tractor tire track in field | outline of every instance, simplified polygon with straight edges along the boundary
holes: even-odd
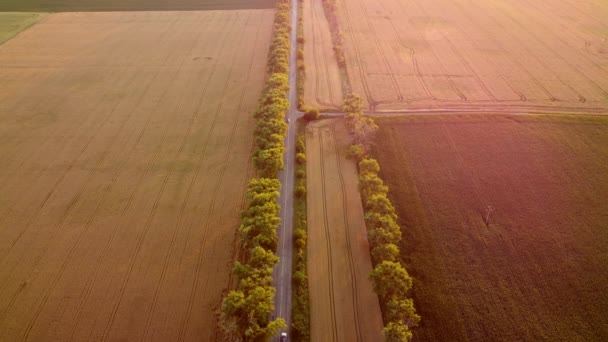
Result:
[[[417,28],[413,27],[413,31],[417,34],[420,40],[427,46],[428,50],[433,57],[437,64],[440,68],[443,74],[446,75],[446,79],[447,79],[451,89],[460,97],[461,101],[468,101],[467,97],[460,91],[453,81],[453,80],[448,77],[447,71],[445,67],[437,56],[435,52],[432,48],[430,43],[424,37]],[[407,16],[409,22],[413,22],[411,16],[405,11],[401,12]],[[366,18],[370,17],[368,12],[369,11],[365,10]],[[399,100],[404,100],[401,96]],[[374,34],[377,38],[377,35],[374,31]]]
[[[355,268],[352,251],[349,224],[348,220],[349,216],[348,211],[348,207],[347,194],[342,172],[341,157],[336,141],[335,125],[331,125],[331,133],[333,144],[336,154],[337,168],[342,194],[342,202],[344,226],[345,236],[347,244],[347,251],[350,269],[349,269],[352,281],[351,283],[352,291],[353,314],[355,326],[354,329],[356,333],[357,341],[362,341],[361,335],[361,328],[359,322],[358,297],[357,282],[357,276],[355,272]]]
[[[502,51],[503,55],[507,57],[509,61],[518,66],[520,70],[524,72],[533,82],[547,97],[552,102],[561,102],[562,100],[557,99],[518,59],[513,57],[502,44],[498,43],[497,39],[495,46],[499,48]],[[502,79],[509,84],[510,88],[523,99],[524,98],[528,101],[527,97],[520,91],[516,89],[503,73],[497,62],[492,57],[487,58],[492,61],[494,65],[494,69],[500,74]],[[481,27],[477,23],[458,2],[453,2],[453,3],[467,19],[470,23],[476,26],[478,31],[484,33],[484,35],[489,36],[486,30]],[[478,48],[480,48],[477,42],[471,38],[469,34],[464,30],[460,29],[461,32]]]
[[[378,39],[374,39],[375,46],[381,57],[381,62],[388,72],[391,80],[391,84],[397,95],[397,101],[403,101],[403,96],[399,88],[398,83],[394,75],[395,74],[387,58],[385,53],[382,48],[378,42]],[[378,37],[378,34],[369,20],[370,16],[366,7],[360,2],[362,1],[357,1],[361,9],[363,10],[366,24],[371,33],[376,37]]]
[[[34,214],[29,217],[29,220],[25,227],[23,231],[19,233],[16,239],[12,244],[10,248],[6,253],[6,254],[0,257],[0,265],[9,252],[28,229],[31,223],[33,222],[52,195],[56,189],[60,181],[55,184],[44,198],[43,202],[40,205],[36,207]],[[7,216],[11,211],[13,207],[9,207],[9,208],[0,218],[0,226],[7,217]],[[113,90],[113,88],[108,88],[95,107],[104,102],[108,94],[109,90]],[[88,115],[88,121],[84,122],[78,126],[78,130],[81,130],[81,128],[86,122],[90,121],[94,121],[96,115]],[[43,174],[52,167],[55,165],[52,163],[41,170],[36,174]],[[79,138],[76,136],[69,141],[65,143],[64,146],[70,146]],[[114,112],[116,109],[123,102],[118,102],[110,112]],[[24,197],[35,190],[35,187],[31,187],[30,192],[24,193],[22,197]],[[136,73],[134,73],[132,78],[128,81],[130,85],[132,81],[136,79]],[[15,169],[18,170],[22,167],[21,166],[25,164],[26,160],[25,160]],[[41,144],[42,148],[39,149],[39,151],[44,151],[45,144]],[[78,156],[72,160],[72,164],[80,157]],[[10,179],[12,177],[7,177],[7,184]],[[92,131],[98,132],[98,129],[92,129]],[[30,159],[35,159],[35,157],[31,157]],[[98,127],[103,127],[103,124]],[[92,137],[95,138],[96,134]],[[141,96],[139,100],[141,102]],[[126,68],[128,66],[123,66]],[[142,95],[143,98],[143,92]]]
[[[363,60],[357,38],[355,36],[354,31],[355,33],[353,22],[352,24],[351,18],[348,7],[344,0],[339,0],[342,4],[342,8],[344,9],[345,15],[343,16],[349,28],[348,33],[350,36],[354,51],[357,58],[357,66],[359,70],[359,74],[361,79],[361,83],[367,100],[369,102],[370,110],[374,112],[376,104],[372,96],[370,88],[366,81],[366,72],[362,64]]]
[[[76,242],[69,251],[67,259],[63,262],[59,272],[52,281],[50,286],[44,296],[42,303],[40,303],[35,316],[37,318],[60,277],[65,269],[67,264],[72,259],[72,254],[79,244],[84,234],[88,229],[95,217],[94,213],[87,222],[83,231],[79,235]],[[64,213],[60,221],[56,227],[55,232],[63,224],[65,219],[78,200],[80,196],[86,187],[86,183],[93,178],[93,174],[91,174],[76,196],[72,201],[71,205]],[[95,209],[95,213],[99,210],[103,201],[107,196],[116,180],[120,177],[120,172],[114,176],[110,185],[104,192],[102,196],[102,201],[98,203]],[[53,234],[43,252],[37,260],[36,264],[32,268],[26,279],[29,279],[35,268],[42,257],[46,252],[54,240],[54,236]],[[154,83],[154,78],[158,75],[158,71],[153,79],[148,83],[130,114],[132,115],[152,83]],[[97,169],[107,156],[112,144],[110,148],[106,149],[95,167]],[[25,340],[28,336],[30,331],[36,319],[34,318],[28,325],[25,335],[22,340]],[[125,119],[125,120],[116,134],[118,136],[124,127],[130,116]],[[137,141],[138,143],[147,128],[147,123],[142,131]],[[126,164],[126,160],[115,169],[120,170],[122,165]],[[7,310],[8,311],[12,305],[13,299]],[[137,144],[137,143],[132,146],[132,150]],[[115,139],[111,139],[113,144]],[[64,175],[69,172],[69,169]],[[0,319],[0,324],[3,322]],[[15,296],[19,294],[16,292]]]
[[[123,102],[121,101],[115,103],[111,110],[109,115],[105,119],[96,129],[91,130],[96,132],[87,142],[78,155],[71,161],[68,169],[53,186],[47,195],[46,195],[42,205],[37,209],[35,215],[32,215],[27,227],[34,221],[40,211],[41,210],[68,173],[74,166],[77,160],[79,159],[90,144],[99,134],[101,128],[109,121],[116,110]],[[133,108],[136,108],[144,97],[146,91],[153,82],[152,79],[148,85],[138,98],[136,106]],[[73,199],[71,205],[64,214],[66,217],[71,208],[75,203],[77,199]],[[116,134],[117,137],[124,126],[124,125],[130,117],[127,117],[120,129]],[[48,242],[46,250],[53,240],[54,233]],[[134,73],[132,78],[130,79],[129,84],[136,78],[137,73]],[[83,186],[79,192],[78,192],[76,197],[78,197],[84,188]],[[5,255],[0,261],[0,264],[4,259]],[[16,243],[16,240],[13,244],[13,247]],[[0,292],[2,292],[3,288],[1,288]],[[169,60],[169,55],[166,60]],[[0,318],[0,324],[2,321]],[[49,168],[48,166],[45,170]]]
[[[36,156],[43,153],[40,152],[45,150],[48,146],[44,144],[40,144],[40,148],[33,153],[37,154],[28,158],[24,158],[18,166],[14,168],[15,171],[10,175],[9,175],[0,187],[0,191],[4,191],[4,186],[8,183],[10,179],[16,175],[21,168],[27,161],[36,160]],[[44,105],[45,102],[39,102],[35,104],[34,110],[39,111],[43,108],[52,108],[49,112],[55,111],[62,103],[57,103],[56,106],[52,106]],[[59,127],[53,131],[53,133],[48,136],[64,136],[66,131],[70,131],[69,125],[66,129],[60,132]],[[66,79],[65,83],[69,83],[69,89],[64,92],[66,93],[72,93],[72,90],[77,88],[79,84],[68,82]],[[91,115],[84,118],[79,125],[79,129],[95,117]],[[80,55],[91,54],[97,46],[95,45],[82,51]],[[22,105],[21,102],[16,102],[12,108],[7,109],[7,112],[11,112]],[[36,84],[43,83],[48,80],[53,76],[53,73],[48,73],[44,81],[40,80],[37,80]],[[110,87],[105,90],[103,98],[97,103],[103,103],[103,100],[109,91],[114,90],[114,87]],[[69,73],[65,73],[60,80],[57,80],[58,83],[64,83],[65,78],[69,76]],[[58,96],[51,99],[60,102],[62,98]],[[109,37],[111,32],[107,32],[104,38],[105,40]],[[72,142],[66,142],[63,146],[71,146]],[[13,155],[17,155],[20,153],[17,149]],[[0,140],[0,145],[5,144],[5,141]],[[24,97],[26,102],[27,104],[28,97]],[[107,48],[112,51],[111,47]],[[27,139],[23,139],[25,142]],[[95,108],[96,106],[90,107]],[[4,162],[1,164],[5,165]],[[42,170],[39,174],[43,172]]]
[[[529,47],[521,42],[521,40],[514,36],[514,41],[518,41],[519,43],[518,45],[525,49],[529,54],[529,55],[534,57],[537,62],[541,65],[558,80],[574,94],[579,98],[579,102],[583,103],[587,102],[586,98],[570,85],[570,84],[563,80],[555,70],[547,65],[547,64],[542,58],[538,58],[537,55],[532,52]],[[533,37],[538,41],[538,38],[529,30],[524,27],[517,21],[513,18],[511,18],[511,22],[515,23],[519,26],[521,30],[526,32]],[[494,16],[488,11],[485,15],[489,17],[491,16],[495,22],[498,22],[498,17]]]
[[[322,5],[316,5],[312,3],[310,5],[310,17],[313,24],[311,25],[313,36],[312,43],[314,60],[315,76],[315,81],[316,85],[315,92],[315,98],[318,104],[324,106],[331,108],[340,107],[335,105],[334,101],[334,93],[330,77],[331,73],[329,67],[329,63],[327,60],[328,54],[323,53],[323,51],[318,52],[318,46],[314,43],[315,41],[322,42],[323,40],[323,36],[317,27],[318,26],[313,23],[318,22],[326,21],[329,27],[329,22],[326,18],[324,13],[318,13],[319,10],[324,11]],[[325,81],[327,88],[327,93],[329,102],[324,102],[320,89],[320,75],[325,74]],[[325,71],[323,74],[319,65],[323,64]],[[319,63],[319,53],[323,61]],[[329,58],[335,58],[333,53]]]
[[[325,241],[327,248],[327,257],[329,288],[329,301],[331,316],[331,323],[330,323],[332,331],[331,336],[332,336],[331,341],[337,341],[338,332],[337,331],[336,315],[334,294],[333,277],[333,259],[331,245],[331,241],[328,216],[326,185],[325,168],[323,148],[323,139],[322,137],[323,133],[322,129],[318,129],[319,153],[319,157],[320,163],[319,163],[321,178],[321,189],[323,205],[323,220],[325,235]]]
[[[138,178],[135,188],[129,197],[124,208],[121,212],[121,222],[113,227],[107,242],[104,246],[100,257],[95,265],[92,276],[90,277],[85,286],[84,292],[84,296],[77,310],[76,317],[76,321],[70,330],[70,333],[68,341],[71,341],[78,325],[79,324],[82,311],[87,302],[98,274],[100,266],[107,257],[110,247],[114,241],[115,236],[122,224],[122,219],[131,207],[136,194],[138,193],[142,184],[153,165],[156,160],[157,154],[155,154],[144,169],[142,176]],[[150,114],[147,119],[135,142],[131,145],[131,149],[129,151],[127,161],[133,154],[133,150],[140,142],[148,128],[154,114]],[[145,94],[161,72],[158,68],[152,80],[148,85],[144,93]],[[161,102],[169,88],[168,86],[158,99],[157,104]],[[173,54],[169,53],[163,63],[164,66]],[[117,175],[113,182],[120,177]]]
[[[28,221],[12,242],[10,247],[0,256],[0,264],[2,264],[5,259],[10,253],[18,242],[29,229],[31,225],[38,216],[43,207],[44,207],[55,192],[57,188],[64,178],[68,170],[69,172],[76,162],[84,152],[82,149],[81,153],[71,160],[70,164],[71,166],[54,184],[43,198],[42,202],[34,208],[34,212],[28,217]],[[19,199],[27,197],[31,193],[36,191],[36,187],[31,185],[30,191],[22,193],[13,203],[18,203],[7,208],[0,218],[0,227],[4,222],[9,217],[15,206],[19,203]],[[40,175],[44,174],[56,164],[52,163],[40,170],[37,174]],[[77,140],[77,135],[70,142],[66,142],[65,146],[71,146],[73,142]],[[134,73],[130,80],[131,81],[136,79],[136,74]],[[26,162],[24,161],[15,169],[17,170]],[[5,184],[9,183],[11,177],[9,176]],[[97,135],[93,135],[90,141],[94,140]],[[39,149],[44,151],[44,148]]]
[[[200,276],[201,265],[203,261],[203,253],[208,240],[207,236],[211,222],[211,215],[208,215],[203,231],[204,231],[198,258],[197,266],[195,274],[194,281],[187,304],[187,308],[185,316],[180,325],[178,341],[183,341],[189,324],[190,318],[192,312],[194,299],[196,295]],[[215,209],[215,205],[218,193],[223,181],[225,172],[227,168],[227,163],[230,152],[232,148],[236,126],[239,120],[235,120],[227,151],[217,184],[213,192],[209,206],[209,213],[213,213]],[[236,49],[231,58],[230,69],[224,85],[222,94],[225,94],[229,85],[230,77],[232,73],[234,65],[234,61],[238,51]],[[223,98],[216,111],[210,132],[212,132],[217,117],[218,117],[224,103]],[[209,278],[206,278],[205,287],[206,288]],[[251,15],[248,15],[247,24],[251,18]],[[207,149],[207,144],[205,144],[205,153]],[[244,35],[240,36],[242,42]],[[249,72],[251,71],[251,63],[250,65]]]
[[[106,341],[108,339],[110,331],[122,302],[126,288],[130,280],[133,269],[134,266],[144,241],[148,233],[151,222],[155,216],[161,199],[166,187],[168,180],[172,173],[171,170],[167,172],[162,180],[161,185],[153,204],[152,209],[148,214],[143,228],[137,241],[134,252],[131,256],[127,272],[120,289],[118,299],[113,309],[103,334],[102,341]],[[159,147],[163,145],[169,125],[165,125],[164,133]],[[181,153],[185,144],[186,139],[183,139],[177,153],[178,157]],[[178,101],[176,101],[173,108],[174,114],[179,110]],[[178,70],[182,69],[183,65],[187,59],[184,57],[178,67]],[[156,152],[154,159],[160,155],[160,147]],[[198,39],[202,31],[200,29],[196,39]],[[176,79],[179,72],[176,72],[174,76]],[[166,87],[165,94],[166,94],[170,87]],[[150,169],[153,163],[150,163],[149,165]]]
[[[538,33],[534,33],[534,31],[530,31],[537,41],[542,41],[545,47],[548,49],[568,65],[579,74],[583,76],[598,90],[600,91],[605,98],[608,98],[608,91],[601,86],[585,72],[581,71],[581,70],[577,65],[572,63],[561,54],[557,51],[544,40],[538,38]],[[571,51],[575,51],[577,56],[581,59],[586,60],[593,66],[598,70],[601,70],[602,68],[597,62],[591,59],[589,54],[582,54],[579,50],[573,49],[568,50]],[[558,42],[566,47],[570,47],[570,45],[564,42],[562,36],[555,34],[555,31],[550,28],[547,28],[547,32],[551,33],[556,39],[557,43]],[[597,75],[602,78],[606,79],[606,77],[599,73]],[[573,35],[573,33],[569,33],[568,30],[565,30],[565,34],[569,34]],[[543,22],[542,27],[547,27]],[[513,18],[514,22],[516,20]]]
[[[79,245],[82,238],[88,230],[96,215],[101,206],[105,201],[116,181],[119,178],[124,166],[128,159],[124,159],[115,169],[115,173],[110,184],[104,192],[93,213],[85,225],[85,228],[80,233],[76,242],[69,251],[68,256],[61,266],[60,270],[51,283],[51,285],[48,289],[41,304],[39,305],[34,317],[28,325],[23,341],[27,339],[34,324],[61,276],[72,257],[74,252]],[[158,74],[158,71],[153,78],[144,89],[138,101],[133,108],[131,115],[124,120],[116,135],[117,136],[121,133],[125,125],[135,110],[139,105],[144,96],[143,96],[154,82],[155,79]],[[104,151],[102,157],[94,169],[98,169],[100,164],[104,161],[115,142],[112,138],[110,147]],[[131,152],[140,140],[146,128],[144,128],[138,139],[132,146]],[[91,173],[87,182],[95,175]],[[85,186],[83,186],[80,191],[84,190]]]
[[[448,44],[452,52],[457,56],[460,61],[471,73],[480,87],[481,87],[492,102],[507,102],[511,100],[502,100],[497,98],[492,92],[474,69],[473,67],[459,51],[453,41],[449,38],[445,32],[442,32],[442,36]],[[510,82],[503,75],[499,68],[493,68],[502,80],[507,84],[512,91],[520,97],[520,101],[526,102],[527,100],[526,96],[514,88]],[[463,30],[459,26],[459,32],[466,36],[469,42],[471,42],[474,46],[478,47],[478,43],[474,40]],[[424,12],[428,16],[429,12],[416,2],[420,10]],[[488,60],[491,60],[491,56],[488,56]]]
[[[164,282],[168,265],[179,228],[182,222],[187,203],[193,188],[199,176],[202,163],[206,156],[207,146],[211,136],[211,132],[214,126],[215,120],[221,110],[221,105],[217,111],[210,131],[208,135],[209,139],[206,140],[204,151],[201,155],[195,171],[195,175],[188,186],[187,192],[179,213],[175,230],[172,237],[161,273],[161,276],[157,284],[151,307],[149,311],[147,320],[142,337],[142,341],[146,340],[156,307],[159,294]],[[218,59],[216,59],[213,65],[212,71],[209,77],[205,83],[205,89],[202,93],[194,113],[198,112],[206,94],[207,88],[216,69]],[[229,152],[231,150],[236,129],[239,119],[235,119],[228,147]],[[246,84],[250,79],[253,63],[253,58],[254,50],[251,55]],[[239,103],[237,113],[239,112],[245,95],[243,90]],[[229,153],[225,155],[224,165],[227,165]],[[258,30],[256,33],[256,40],[260,30],[262,26],[258,26]],[[189,135],[192,125],[192,121],[187,133]],[[219,183],[223,180],[223,171]],[[227,25],[232,28],[237,25]]]
[[[97,134],[93,135],[86,143],[77,156],[72,161],[65,172],[62,175],[54,184],[50,192],[45,197],[43,204],[36,211],[30,220],[24,231],[18,236],[21,238],[37,217],[41,210],[58,187],[63,181],[67,175],[74,167],[76,163],[88,148],[90,144],[97,136],[101,128],[109,121],[118,105],[118,102],[112,111],[99,126],[96,130]],[[26,281],[30,279],[36,267],[42,258],[46,253],[55,239],[57,232],[64,222],[80,198],[84,190],[85,186],[80,188],[80,189],[72,199],[69,204],[60,217],[58,222],[53,227],[51,230],[51,234],[45,246],[35,259],[26,276]],[[0,327],[5,319],[8,312],[11,308],[20,292],[19,290],[13,294],[8,305],[0,317]],[[0,293],[3,293],[9,283],[10,276],[8,276],[5,283],[0,289]],[[4,261],[4,260],[9,254],[7,251],[7,253],[0,262]],[[102,160],[101,158],[97,163],[96,167],[98,167]],[[13,268],[13,270],[20,265],[16,264]],[[11,248],[16,245],[17,241],[15,241]]]

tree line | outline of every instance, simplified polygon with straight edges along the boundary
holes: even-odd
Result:
[[[346,64],[343,45],[343,35],[339,27],[338,17],[337,12],[337,5],[336,0],[323,0],[323,6],[325,11],[326,17],[328,20],[331,33],[334,52],[339,66],[345,68]]]
[[[262,338],[267,339],[286,327],[284,320],[280,318],[271,321],[270,316],[274,309],[274,303],[275,289],[272,285],[272,276],[273,268],[279,259],[275,254],[278,246],[278,238],[276,229],[280,221],[278,216],[280,208],[277,202],[280,186],[278,179],[258,178],[249,182],[246,194],[248,205],[242,216],[241,225],[239,229],[242,249],[240,257],[241,261],[236,261],[233,271],[238,278],[238,284],[235,290],[230,291],[224,299],[222,303],[220,318],[222,328],[230,340],[239,341],[254,341]]]
[[[279,171],[283,169],[284,140],[287,132],[287,125],[285,121],[285,114],[289,107],[287,92],[289,88],[288,75],[289,69],[290,29],[290,4],[288,0],[278,0],[274,23],[274,35],[270,50],[267,70],[270,75],[267,81],[255,115],[256,125],[254,132],[255,140],[254,163],[259,174],[263,177],[276,178]]]
[[[307,253],[306,186],[306,165],[305,142],[303,134],[299,134],[296,146],[296,186],[294,192],[294,232],[293,236],[294,252],[293,268],[294,272],[292,278],[293,287],[292,310],[291,337],[293,341],[310,341],[310,319],[309,296],[307,269]]]
[[[222,302],[220,312],[220,325],[227,339],[231,341],[254,341],[267,340],[286,327],[284,320],[270,318],[274,308],[275,289],[272,285],[272,272],[279,259],[276,255],[278,244],[277,229],[280,223],[278,201],[280,186],[277,173],[283,169],[284,140],[287,132],[285,114],[289,107],[287,94],[289,86],[288,79],[289,66],[290,4],[289,0],[278,0],[273,27],[273,38],[268,57],[267,71],[269,76],[266,82],[254,116],[256,120],[254,132],[254,147],[253,160],[258,178],[250,179],[246,192],[247,206],[242,215],[240,229],[240,253],[232,272],[237,276],[237,287],[227,293]]]
[[[358,160],[359,178],[359,185],[365,213],[365,220],[368,231],[372,259],[374,268],[370,275],[374,290],[378,294],[382,309],[385,326],[383,331],[386,341],[410,341],[412,337],[411,328],[419,323],[420,317],[416,312],[413,301],[408,295],[412,287],[413,280],[409,275],[399,258],[400,253],[399,248],[402,236],[401,228],[398,224],[395,209],[388,197],[388,188],[379,175],[380,168],[378,162],[369,156],[370,149],[378,128],[372,117],[363,115],[363,101],[360,97],[350,94],[345,99],[344,108],[349,129],[354,140],[354,144],[350,148],[350,154]]]

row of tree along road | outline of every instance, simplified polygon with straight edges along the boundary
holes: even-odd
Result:
[[[349,95],[345,100],[344,109],[346,113],[348,125],[355,142],[350,149],[350,153],[358,160],[359,174],[359,185],[365,212],[365,218],[370,244],[372,260],[374,268],[370,275],[376,293],[378,294],[385,322],[384,334],[387,341],[409,341],[412,337],[411,328],[419,323],[420,317],[415,310],[412,299],[407,296],[412,286],[412,279],[399,260],[399,246],[402,236],[395,209],[388,197],[388,188],[378,174],[380,170],[379,163],[368,155],[378,127],[374,122],[372,117],[363,115],[363,101],[359,96]]]
[[[221,306],[220,323],[226,339],[240,341],[266,340],[286,327],[283,318],[271,319],[271,314],[274,310],[275,289],[272,285],[272,274],[274,265],[280,260],[276,255],[278,244],[277,228],[280,224],[278,199],[280,191],[279,172],[283,167],[284,142],[287,130],[284,116],[290,105],[287,97],[289,65],[288,61],[290,45],[290,2],[286,0],[278,0],[274,22],[274,35],[269,55],[268,66],[269,77],[266,83],[255,116],[257,120],[254,133],[255,145],[253,160],[257,173],[261,178],[252,179],[249,183],[246,194],[248,205],[242,216],[240,229],[241,247],[238,260],[233,271],[238,279],[237,287],[225,296]]]

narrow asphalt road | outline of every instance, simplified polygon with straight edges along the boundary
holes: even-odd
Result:
[[[291,0],[291,45],[289,63],[289,84],[290,88],[288,96],[290,107],[286,115],[288,122],[288,131],[285,141],[284,170],[278,176],[282,184],[279,201],[281,208],[280,214],[281,222],[278,231],[279,242],[277,254],[280,260],[273,272],[274,285],[276,289],[274,318],[284,318],[287,325],[286,332],[289,332],[291,314],[292,292],[292,276],[293,246],[292,242],[293,232],[293,203],[295,156],[295,144],[297,132],[297,121],[302,115],[297,109],[297,90],[296,85],[297,69],[296,65],[297,33],[297,17],[298,5],[297,0]],[[280,333],[271,340],[278,341]]]

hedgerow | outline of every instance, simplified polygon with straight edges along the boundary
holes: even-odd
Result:
[[[333,46],[335,55],[339,66],[344,68],[346,65],[343,46],[343,36],[339,26],[337,12],[337,7],[336,0],[323,0],[323,6],[325,11],[326,17],[328,20],[331,33]]]
[[[309,293],[307,273],[307,232],[306,209],[306,172],[305,157],[304,162],[296,165],[296,183],[294,205],[294,234],[293,238],[294,248],[294,263],[292,309],[292,324],[291,329],[293,341],[305,342],[310,341],[310,320]],[[297,153],[305,156],[305,145],[303,134],[300,134],[297,141],[296,148]]]
[[[284,141],[287,130],[285,116],[289,106],[287,94],[289,87],[288,77],[289,69],[290,2],[286,0],[278,0],[274,23],[273,40],[269,51],[267,68],[269,76],[266,82],[255,114],[254,147],[253,161],[258,175],[262,177],[250,180],[246,191],[247,207],[241,218],[240,233],[241,251],[232,272],[237,276],[237,287],[225,296],[221,306],[220,323],[226,339],[233,341],[254,341],[267,340],[287,326],[282,318],[274,319],[269,318],[274,310],[275,289],[272,285],[272,270],[279,259],[276,255],[278,244],[277,229],[280,223],[278,202],[280,183],[277,177],[279,171],[283,169]]]
[[[379,175],[380,168],[378,162],[369,156],[369,152],[378,127],[374,122],[372,117],[363,115],[363,100],[359,97],[350,93],[345,99],[344,108],[348,121],[348,126],[355,142],[350,148],[350,155],[358,159],[359,179],[359,185],[365,212],[365,219],[369,237],[372,259],[374,268],[370,275],[375,291],[378,295],[382,308],[385,325],[384,334],[387,341],[410,341],[412,337],[411,328],[419,323],[420,317],[416,312],[412,299],[408,297],[413,281],[399,259],[399,247],[402,236],[395,209],[388,197],[389,190]]]
[[[279,171],[283,169],[284,140],[287,130],[287,125],[285,121],[285,115],[289,107],[287,93],[289,89],[289,83],[288,79],[289,67],[290,33],[291,29],[290,20],[290,2],[286,0],[278,0],[274,23],[274,34],[269,54],[267,69],[270,75],[267,81],[255,115],[257,120],[254,132],[255,139],[254,162],[257,172],[263,177],[276,178]]]
[[[272,285],[272,274],[274,265],[278,262],[279,258],[275,255],[278,242],[276,229],[280,220],[278,216],[280,210],[277,200],[279,195],[280,183],[277,179],[260,178],[253,179],[249,182],[246,194],[248,205],[242,216],[240,230],[242,249],[240,260],[236,262],[233,271],[238,278],[238,283],[236,289],[229,292],[222,302],[220,318],[221,325],[229,340],[257,341],[261,338],[267,339],[286,327],[284,319],[279,318],[271,321],[270,316],[274,309],[274,301],[275,289]]]

